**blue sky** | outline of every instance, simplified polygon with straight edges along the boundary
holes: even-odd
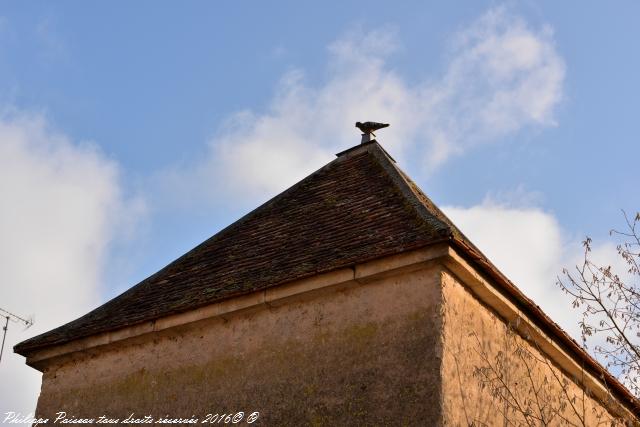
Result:
[[[554,316],[568,312],[555,296],[554,276],[579,257],[581,238],[590,233],[600,245],[595,250],[605,262],[615,262],[607,236],[610,228],[622,226],[621,208],[634,213],[640,205],[636,190],[640,102],[639,3],[622,1],[607,4],[568,2],[374,2],[327,3],[275,2],[258,4],[164,3],[0,2],[0,113],[0,192],[6,204],[0,219],[4,240],[0,247],[4,260],[0,307],[37,318],[31,331],[11,330],[9,345],[75,317],[134,284],[332,158],[332,154],[360,142],[353,124],[356,120],[391,121],[379,139],[414,179],[513,280]],[[14,355],[15,382],[29,384],[9,403],[24,411],[32,410],[38,378]],[[570,331],[573,317],[557,319]]]

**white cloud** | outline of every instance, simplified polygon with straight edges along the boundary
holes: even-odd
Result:
[[[582,252],[581,237],[570,236],[561,226],[554,215],[532,206],[520,207],[486,199],[482,204],[466,208],[449,206],[442,209],[470,240],[519,288],[538,305],[555,321],[579,342],[581,342],[578,323],[580,312],[571,308],[572,299],[557,286],[557,278],[562,275],[563,268],[572,269],[583,261]],[[617,272],[624,270],[616,251],[615,246],[609,242],[594,243],[592,259],[601,265],[613,265]]]
[[[359,120],[389,121],[393,125],[380,136],[399,160],[420,158],[419,170],[432,170],[452,156],[464,152],[475,145],[493,141],[531,125],[552,126],[554,108],[561,100],[565,64],[555,48],[550,28],[532,29],[520,18],[502,8],[491,10],[454,36],[447,63],[441,75],[412,84],[401,77],[389,60],[400,44],[393,30],[387,29],[373,31],[355,30],[331,44],[328,50],[327,79],[320,85],[307,84],[303,70],[294,70],[282,78],[275,96],[265,112],[242,111],[232,116],[209,143],[208,156],[197,165],[186,170],[175,170],[165,176],[177,189],[196,188],[203,182],[216,183],[195,193],[218,197],[224,189],[243,197],[265,197],[285,188],[333,158],[333,154],[354,144],[359,138],[353,124]]]
[[[0,116],[0,195],[2,202],[0,213],[0,307],[23,316],[35,315],[35,326],[25,332],[20,325],[10,323],[5,350],[0,366],[3,381],[0,391],[0,413],[10,410],[26,413],[34,410],[40,383],[40,374],[24,364],[24,358],[13,353],[12,346],[31,336],[48,330],[85,313],[98,303],[102,274],[109,245],[120,230],[140,215],[140,204],[125,200],[121,190],[117,165],[105,157],[94,145],[73,143],[65,136],[52,130],[42,116],[13,113]]]
[[[561,227],[552,215],[536,208],[515,208],[486,201],[479,205],[468,208],[452,207],[443,207],[444,211],[452,220],[483,252],[496,266],[531,298],[541,305],[547,298],[550,291],[555,291],[555,276],[561,271],[563,251],[563,239]]]
[[[487,12],[468,28],[455,37],[449,65],[442,79],[424,89],[424,98],[427,102],[431,119],[425,125],[425,134],[438,142],[430,148],[427,162],[433,167],[453,154],[459,153],[474,145],[503,137],[529,125],[554,125],[553,115],[554,107],[561,101],[565,69],[564,62],[556,51],[551,29],[547,26],[538,31],[530,28],[524,20],[507,12],[503,7]]]

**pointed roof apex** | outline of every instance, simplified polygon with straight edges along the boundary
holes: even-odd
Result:
[[[370,141],[361,143],[346,150],[340,152],[336,154],[336,157],[344,157],[342,156],[350,157],[361,153],[366,151],[377,150],[382,152],[388,159],[394,163],[396,163],[392,156],[374,139]]]

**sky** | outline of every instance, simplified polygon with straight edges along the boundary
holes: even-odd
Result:
[[[334,158],[334,154],[360,142],[354,122],[370,120],[392,123],[377,138],[403,168],[497,266],[569,332],[577,336],[577,314],[554,282],[563,269],[579,263],[585,235],[593,237],[595,259],[621,268],[608,230],[623,227],[622,209],[632,214],[640,209],[637,162],[640,151],[640,50],[640,3],[630,1],[598,2],[517,1],[429,2],[264,2],[260,3],[168,2],[0,2],[0,308],[36,320],[29,330],[11,322],[0,367],[0,411],[34,412],[41,376],[10,350],[16,343],[69,321],[112,298]]]

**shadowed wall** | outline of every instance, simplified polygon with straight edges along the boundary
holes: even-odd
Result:
[[[443,277],[444,323],[443,367],[444,423],[451,426],[544,425],[611,426],[612,415],[569,377],[559,370],[554,363],[540,353],[538,347],[527,342],[490,309],[479,301],[453,275],[445,273]]]

